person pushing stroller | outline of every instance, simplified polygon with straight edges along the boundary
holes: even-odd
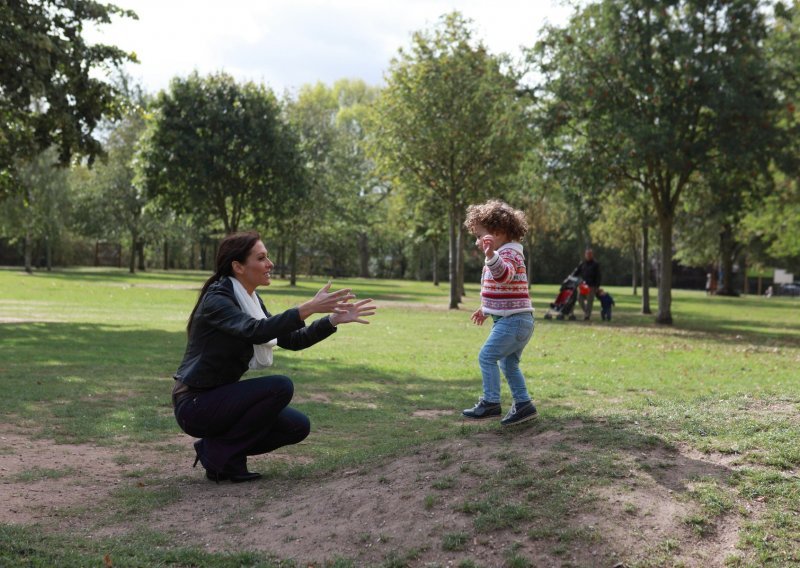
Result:
[[[587,248],[585,251],[584,261],[581,262],[572,273],[572,276],[579,276],[589,289],[586,295],[579,295],[580,305],[584,312],[584,320],[590,320],[593,306],[593,302],[601,282],[601,272],[599,263],[593,258],[593,252],[591,248]]]

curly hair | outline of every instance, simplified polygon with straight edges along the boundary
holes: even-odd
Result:
[[[477,205],[472,205],[467,208],[465,226],[471,233],[475,234],[476,226],[480,225],[492,233],[497,232],[503,232],[511,241],[517,241],[522,239],[528,231],[528,225],[524,212],[513,208],[504,202],[496,199]]]

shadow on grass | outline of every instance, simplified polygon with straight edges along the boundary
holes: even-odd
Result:
[[[124,269],[60,269],[49,272],[36,271],[29,277],[53,279],[61,281],[95,283],[112,283],[133,286],[160,286],[176,285],[181,288],[190,288],[199,291],[211,272],[203,271],[169,271],[159,270],[131,273]],[[440,301],[445,307],[447,303],[447,289],[414,281],[387,281],[353,278],[331,279],[333,288],[351,288],[361,298],[370,297],[377,301],[397,301],[420,302]],[[282,279],[275,276],[270,287],[260,289],[259,293],[267,304],[270,296],[282,297],[311,296],[329,280],[323,277],[299,277],[296,287],[290,285],[288,279]],[[477,291],[470,293],[473,298],[477,298]]]
[[[5,346],[0,356],[0,376],[6,391],[0,399],[0,412],[41,435],[68,442],[99,441],[120,436],[142,440],[151,440],[169,431],[171,375],[176,367],[185,344],[184,333],[85,323],[0,323],[0,342]]]
[[[586,459],[586,463],[594,463],[594,473],[598,472],[609,478],[629,477],[629,470],[618,462],[610,461],[606,458],[616,455],[627,456],[623,463],[634,463],[657,483],[674,492],[685,492],[689,489],[687,485],[689,481],[701,478],[712,478],[719,481],[727,481],[733,472],[728,466],[687,456],[676,446],[659,435],[645,432],[631,418],[614,416],[597,418],[581,412],[555,407],[550,414],[530,427],[530,434],[544,434],[551,431],[562,433],[567,446],[563,449],[568,450],[571,443]],[[515,432],[500,431],[503,436],[515,436]],[[583,471],[582,475],[592,475],[591,471]]]
[[[48,272],[39,270],[33,272],[30,277],[82,282],[129,282],[154,283],[165,282],[187,284],[196,283],[198,290],[210,273],[202,271],[154,271],[131,273],[124,269],[105,269],[59,269]]]
[[[600,331],[604,328],[626,328],[639,333],[653,333],[727,344],[745,345],[749,343],[757,346],[796,348],[800,343],[800,317],[789,318],[781,320],[773,319],[765,319],[768,315],[762,311],[733,307],[724,314],[704,312],[699,309],[685,309],[681,308],[673,310],[674,323],[670,325],[662,325],[655,322],[655,307],[653,315],[637,313],[636,307],[615,307],[612,322],[599,321],[599,313],[593,314],[591,322],[573,321],[546,320],[542,317],[537,317],[537,323],[544,320],[546,325],[553,325],[587,327],[594,331]],[[680,298],[680,303],[701,303],[701,300]],[[537,314],[544,314],[547,308],[537,305]],[[788,314],[800,312],[790,312],[792,306],[784,306]],[[727,298],[722,301],[736,302],[740,300]],[[582,314],[578,308],[576,315]]]
[[[0,323],[0,339],[4,348],[0,355],[0,374],[6,393],[0,400],[0,412],[40,429],[40,435],[70,442],[112,440],[116,435],[148,440],[175,434],[177,430],[170,407],[171,378],[180,363],[186,343],[186,332],[131,328],[115,325],[52,322],[48,323]],[[325,356],[315,357],[312,349],[300,358],[281,357],[273,368],[259,375],[288,374],[296,383],[298,392],[325,394],[330,403],[309,402],[298,405],[315,414],[312,418],[324,427],[337,428],[354,436],[363,432],[364,423],[385,424],[390,438],[403,435],[391,426],[408,419],[409,409],[428,408],[436,400],[447,400],[451,392],[463,397],[475,388],[474,380],[450,381],[445,384],[432,378],[405,373],[402,377],[368,366],[343,363]]]

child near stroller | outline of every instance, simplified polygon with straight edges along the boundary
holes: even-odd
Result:
[[[612,296],[606,291],[601,288],[598,291],[598,297],[600,301],[601,305],[601,319],[604,320],[611,321],[612,311],[612,306],[616,306]]]
[[[551,304],[544,316],[545,319],[551,319],[555,316],[555,319],[562,320],[566,318],[574,321],[576,317],[573,312],[576,301],[578,297],[581,280],[578,276],[568,276],[562,283],[558,294],[555,301]]]

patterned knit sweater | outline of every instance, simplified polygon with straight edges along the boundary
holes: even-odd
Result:
[[[534,311],[528,289],[527,274],[522,244],[514,242],[510,242],[502,246],[497,250],[492,258],[486,260],[481,280],[481,290],[482,310],[484,314],[489,315],[507,316],[518,313]]]

